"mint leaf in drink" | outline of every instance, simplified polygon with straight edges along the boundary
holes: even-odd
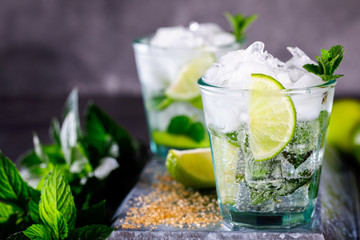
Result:
[[[89,225],[79,228],[75,229],[70,232],[68,237],[67,240],[89,239],[96,240],[101,240],[106,239],[110,235],[113,230],[113,228],[111,228],[105,225]]]
[[[167,131],[168,132],[174,134],[183,134],[185,135],[189,130],[192,123],[192,120],[188,117],[184,115],[180,115],[172,118],[168,126]]]
[[[321,49],[321,56],[322,57],[318,56],[315,57],[318,63],[318,65],[312,64],[305,64],[303,67],[309,72],[314,74],[318,76],[325,81],[329,81],[332,80],[337,79],[343,76],[344,75],[334,75],[334,73],[340,64],[343,58],[344,53],[344,49],[342,45],[337,45],[332,47],[328,50],[324,49]]]
[[[48,177],[42,190],[41,195],[41,200],[39,206],[39,212],[40,218],[43,224],[52,230],[51,232],[53,237],[57,239],[61,237],[63,238],[67,236],[68,232],[68,229],[73,229],[75,225],[76,214],[76,210],[74,200],[71,191],[70,187],[60,172],[56,167]]]
[[[205,137],[205,129],[202,123],[198,122],[195,122],[190,118],[185,115],[180,115],[172,118],[168,126],[167,131],[167,133],[184,135],[192,139],[197,142],[201,142]]]
[[[38,224],[33,224],[33,225],[26,229],[23,233],[29,238],[33,240],[44,240],[51,239],[51,236],[47,229],[46,229],[44,225]]]
[[[285,196],[289,195],[293,193],[299,188],[310,182],[312,179],[312,175],[309,177],[290,179],[285,179],[283,185],[279,188],[278,189],[274,188],[263,188],[259,189],[255,188],[250,188],[250,197],[251,203],[252,205],[256,205],[264,202],[268,200],[272,199],[277,202],[277,197]]]
[[[228,12],[225,12],[225,15],[228,21],[232,28],[232,31],[236,39],[236,41],[240,42],[244,42],[246,38],[246,34],[245,33],[246,31],[252,23],[256,20],[258,16],[256,14],[248,15],[250,16],[245,16],[239,13],[234,15]]]
[[[160,111],[165,109],[174,101],[170,98],[169,98],[165,95],[158,95],[160,96],[155,96],[151,98],[150,104],[149,108],[154,110],[156,111]]]
[[[238,132],[236,131],[232,131],[234,132],[230,132],[225,134],[230,143],[234,145],[239,147]]]
[[[187,135],[195,141],[199,143],[205,138],[205,130],[203,124],[199,122],[196,122],[192,123],[188,131]]]

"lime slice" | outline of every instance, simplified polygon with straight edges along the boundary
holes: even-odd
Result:
[[[261,74],[251,74],[252,77],[250,85],[251,93],[250,91],[249,113],[250,121],[249,126],[250,130],[249,141],[251,150],[255,161],[264,161],[272,158],[284,149],[293,137],[296,123],[296,112],[292,101],[289,96],[282,94],[279,90],[284,89],[280,82],[269,76]]]
[[[166,90],[166,94],[169,98],[180,101],[188,101],[200,96],[200,90],[197,84],[197,81],[215,61],[214,55],[210,53],[203,53],[194,59],[187,65],[182,69],[177,78],[170,87]]]
[[[207,135],[201,142],[197,142],[192,139],[191,138],[184,135],[178,134],[171,134],[167,132],[157,131],[153,131],[153,139],[156,144],[162,145],[175,148],[185,149],[196,148],[200,148],[209,147],[210,145]]]
[[[238,179],[242,177],[236,175],[238,163],[240,159],[239,152],[239,147],[231,143],[224,137],[218,137],[212,134],[211,140],[212,144],[212,148],[214,160],[214,166],[217,179],[217,191],[222,204],[229,204],[231,205],[235,203],[235,199],[239,190],[239,186]]]
[[[211,154],[210,148],[199,148],[201,149],[183,150],[175,150],[173,149],[169,150],[166,161],[166,166],[171,176],[177,181],[183,184],[188,187],[199,188],[215,188],[215,179],[213,169]]]

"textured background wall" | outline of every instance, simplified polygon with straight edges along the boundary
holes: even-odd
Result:
[[[360,0],[303,0],[299,1],[291,0],[150,0],[63,0],[1,0],[0,5],[0,96],[43,95],[65,95],[75,86],[79,88],[82,95],[103,95],[140,94],[140,88],[137,77],[131,43],[134,38],[154,32],[159,26],[186,25],[193,20],[201,22],[214,22],[229,30],[228,24],[223,16],[223,11],[240,12],[244,14],[259,13],[259,19],[248,32],[248,43],[258,40],[264,41],[269,52],[283,60],[290,57],[285,48],[287,46],[298,46],[311,56],[320,55],[320,48],[327,48],[335,44],[343,44],[346,50],[345,58],[338,72],[346,75],[337,86],[337,94],[342,96],[347,95],[360,96],[360,66],[358,60],[360,56]]]

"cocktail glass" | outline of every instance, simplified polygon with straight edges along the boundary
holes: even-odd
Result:
[[[317,200],[319,183],[328,123],[331,111],[336,81],[333,80],[318,86],[295,89],[270,90],[262,89],[251,90],[247,89],[238,90],[210,85],[201,78],[198,82],[201,91],[206,123],[210,138],[212,155],[219,203],[223,218],[228,225],[233,226],[270,227],[290,227],[298,224],[310,222],[314,213],[314,207]],[[290,121],[296,121],[290,140],[283,149],[276,150],[270,159],[260,159],[261,151],[257,148],[259,144],[270,151],[273,146],[267,146],[267,144],[274,144],[273,136],[256,133],[256,122],[259,114],[263,114],[259,120],[269,119],[270,123],[274,122],[281,123],[282,121],[278,114],[279,108],[286,108],[284,102],[294,109],[294,118]],[[281,126],[273,126],[269,124],[267,128],[273,128],[270,132],[280,131]],[[234,125],[234,120],[237,125],[237,130],[227,131],[228,125]],[[303,112],[308,119],[304,119]]]
[[[166,157],[169,148],[182,149],[209,147],[209,140],[206,131],[200,92],[200,90],[197,85],[197,79],[221,56],[227,52],[239,48],[241,44],[235,43],[213,47],[190,48],[184,47],[164,47],[154,46],[150,44],[151,36],[138,39],[133,42],[138,75],[140,80],[148,127],[150,138],[150,143],[151,151],[162,160]]]

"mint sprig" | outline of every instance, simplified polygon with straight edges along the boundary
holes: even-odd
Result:
[[[245,33],[251,24],[256,20],[258,16],[256,14],[248,15],[250,16],[245,16],[240,13],[233,15],[229,12],[225,12],[225,16],[227,19],[232,28],[232,31],[235,37],[237,42],[242,42],[246,39],[246,35]]]
[[[33,135],[34,148],[21,157],[22,177],[14,164],[0,152],[0,239],[96,239],[104,239],[114,230],[106,225],[111,224],[111,217],[120,202],[136,182],[138,175],[146,162],[146,155],[147,149],[140,142],[133,138],[107,114],[94,103],[89,104],[84,118],[85,130],[81,128],[79,116],[78,99],[78,93],[75,89],[67,99],[63,118],[61,122],[55,119],[51,124],[50,133],[53,143],[49,145],[43,145],[37,135]],[[124,183],[118,192],[113,190],[120,182]],[[107,164],[110,160],[118,162],[117,166]],[[102,169],[101,177],[98,173],[98,169]],[[35,190],[32,186],[37,186]]]
[[[312,64],[305,64],[303,67],[309,72],[314,74],[318,76],[323,80],[325,81],[329,81],[335,79],[337,79],[343,76],[342,74],[336,74],[334,75],[335,70],[337,69],[341,62],[343,58],[344,52],[344,47],[340,45],[337,45],[332,47],[328,50],[324,49],[321,49],[321,57],[317,56],[315,57],[318,63],[318,65]]]

